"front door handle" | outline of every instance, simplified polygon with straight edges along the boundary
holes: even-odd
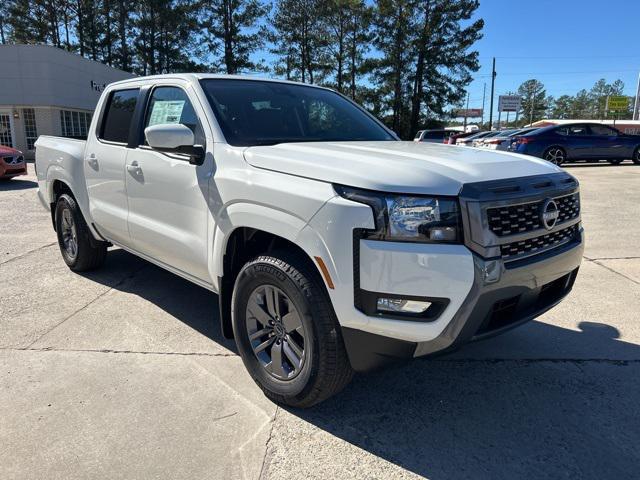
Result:
[[[141,174],[142,170],[137,161],[133,161],[131,164],[127,165],[127,171],[135,175]]]

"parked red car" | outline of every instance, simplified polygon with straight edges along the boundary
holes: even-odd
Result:
[[[13,178],[11,177],[22,175],[27,175],[27,165],[22,154],[19,150],[4,146],[0,146],[0,179]]]

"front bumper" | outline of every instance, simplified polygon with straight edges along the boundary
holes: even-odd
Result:
[[[22,175],[27,175],[27,164],[23,162],[24,163],[18,164],[7,164],[1,161],[0,166],[0,178],[9,178]]]
[[[539,316],[560,302],[572,289],[581,260],[584,247],[583,232],[581,228],[579,240],[542,255],[535,257],[527,264],[521,264],[516,268],[504,269],[500,280],[494,283],[486,283],[484,279],[487,262],[477,255],[473,254],[473,283],[466,297],[440,334],[431,340],[414,342],[397,339],[353,328],[343,328],[343,337],[353,368],[358,371],[368,371],[398,359],[429,355],[454,349],[465,343],[499,334]]]

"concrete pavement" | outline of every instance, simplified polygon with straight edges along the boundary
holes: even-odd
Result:
[[[342,394],[308,411],[279,409],[265,399],[246,373],[232,343],[222,339],[216,319],[216,296],[121,250],[111,250],[103,270],[84,275],[70,273],[60,258],[49,217],[36,200],[34,176],[0,183],[0,466],[2,479],[61,478],[421,478],[627,478],[636,476],[640,465],[640,324],[640,230],[636,203],[640,166],[568,166],[581,182],[587,245],[582,269],[570,298],[540,319],[495,339],[470,345],[444,358],[420,360],[357,378]]]

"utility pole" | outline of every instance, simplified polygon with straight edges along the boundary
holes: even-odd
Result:
[[[483,95],[482,108],[482,112],[481,127],[484,122],[485,106],[486,87],[486,82],[484,82],[483,89]],[[640,82],[640,77],[639,80]]]
[[[533,93],[534,92],[530,92],[530,120],[529,124],[530,126],[533,122],[534,103],[535,99]]]
[[[490,103],[489,126],[491,131],[493,128],[492,122],[493,120],[493,111],[494,97],[495,79],[496,75],[495,66],[495,57],[493,57],[492,70],[491,90],[490,99]]]
[[[638,77],[638,82],[634,107],[634,114],[632,118],[635,120],[640,120],[640,73]]]
[[[466,108],[464,118],[464,130],[466,133],[467,122],[467,118],[469,107],[469,91],[467,91],[467,95]]]

